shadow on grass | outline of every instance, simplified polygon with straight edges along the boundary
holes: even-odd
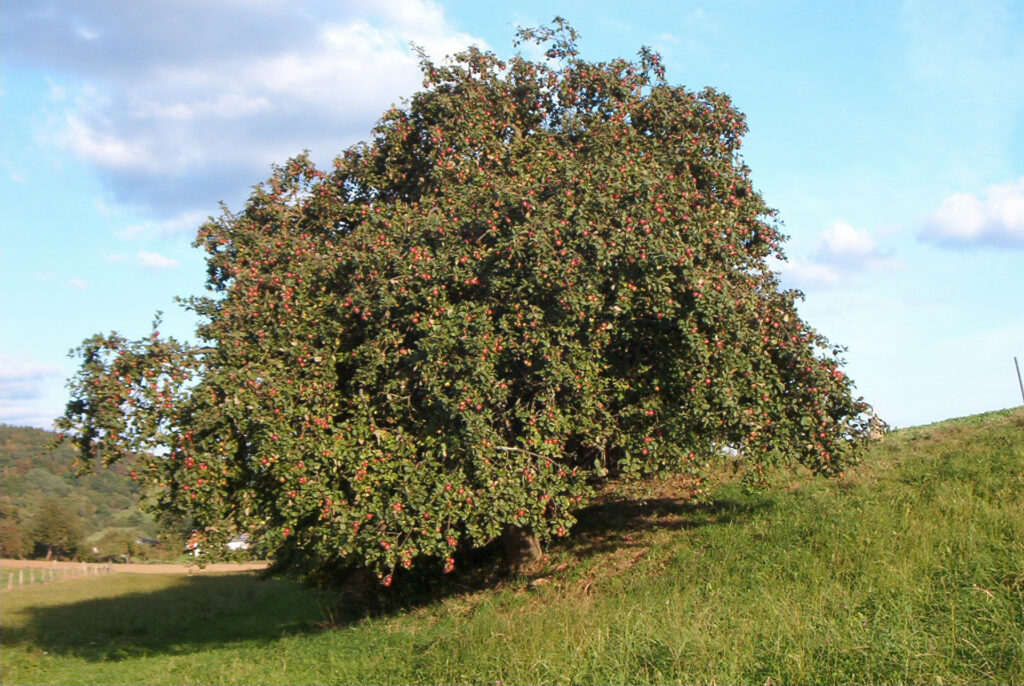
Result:
[[[599,502],[581,510],[571,538],[560,545],[579,559],[606,553],[625,547],[640,545],[636,538],[638,532],[683,531],[724,524],[746,517],[771,505],[772,501],[764,497],[747,499],[722,498],[703,504],[684,499],[663,497],[648,499],[609,499]]]
[[[770,498],[722,498],[705,505],[685,499],[668,497],[641,499],[617,497],[609,493],[576,514],[578,521],[569,538],[550,541],[546,552],[550,562],[519,580],[529,581],[556,573],[555,562],[569,554],[577,563],[625,549],[650,546],[645,534],[659,531],[682,531],[720,525],[743,519],[771,506],[773,502]],[[332,610],[333,626],[341,626],[357,618],[399,613],[440,602],[448,598],[498,589],[517,580],[508,578],[499,540],[487,546],[464,552],[457,556],[457,572],[441,576],[428,565],[395,578],[395,584],[385,596],[371,591],[365,583],[354,592],[347,592],[345,601]]]
[[[69,654],[92,661],[114,660],[157,654],[188,654],[200,648],[243,642],[270,642],[285,636],[314,631],[322,615],[315,595],[293,583],[273,579],[261,580],[254,574],[235,573],[228,575],[180,577],[161,589],[85,600],[65,604],[29,606],[19,609],[25,620],[2,628],[2,642],[6,647],[19,644],[57,654]],[[111,577],[106,583],[119,581]]]
[[[92,661],[113,660],[159,654],[181,654],[238,643],[269,643],[288,636],[339,628],[368,617],[398,614],[456,597],[499,588],[508,583],[500,548],[497,543],[461,554],[457,573],[440,575],[427,564],[418,572],[396,577],[394,586],[386,591],[367,577],[348,576],[331,592],[309,590],[292,581],[276,578],[262,579],[253,574],[183,577],[158,590],[85,600],[61,605],[25,607],[19,612],[27,616],[18,626],[2,628],[4,645],[20,644],[55,654],[69,654]],[[659,530],[686,530],[726,523],[746,516],[768,505],[770,501],[743,502],[725,499],[704,506],[670,498],[639,500],[603,500],[581,511],[572,537],[549,545],[548,554],[554,557],[566,552],[579,561],[642,544],[635,539],[641,534]],[[550,568],[537,574],[551,574]]]

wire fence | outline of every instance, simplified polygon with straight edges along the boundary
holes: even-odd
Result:
[[[111,564],[97,564],[81,563],[81,564],[44,567],[37,566],[25,567],[6,567],[0,568],[0,588],[7,591],[27,586],[64,580],[72,578],[92,577],[110,574],[112,570]]]

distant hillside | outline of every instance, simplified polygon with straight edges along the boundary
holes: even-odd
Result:
[[[35,428],[0,425],[0,513],[6,537],[18,533],[26,546],[26,552],[31,552],[31,533],[45,507],[57,504],[69,515],[81,540],[96,537],[101,531],[113,529],[135,532],[139,535],[155,536],[156,527],[151,517],[141,512],[138,506],[140,495],[139,485],[128,476],[131,466],[122,464],[96,470],[93,474],[77,476],[75,451],[66,443],[54,449],[55,433]]]

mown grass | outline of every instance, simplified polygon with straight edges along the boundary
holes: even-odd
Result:
[[[894,432],[875,445],[864,464],[842,480],[831,482],[790,473],[778,474],[773,489],[760,494],[746,494],[738,484],[722,484],[709,507],[692,507],[650,487],[639,499],[604,502],[586,511],[571,541],[549,550],[548,566],[531,579],[499,580],[491,560],[434,588],[428,597],[373,614],[283,581],[262,581],[247,575],[212,577],[118,576],[45,585],[3,594],[3,683],[699,683],[840,683],[1024,683],[1024,410],[999,412]]]

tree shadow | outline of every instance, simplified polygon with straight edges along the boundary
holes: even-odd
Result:
[[[577,514],[578,522],[574,528],[572,538],[563,542],[561,546],[579,560],[619,549],[647,545],[637,536],[642,532],[681,531],[725,524],[738,520],[771,506],[772,502],[769,498],[746,498],[742,500],[727,498],[716,499],[709,503],[703,503],[683,498],[665,497],[634,499],[606,496]]]
[[[19,611],[27,617],[15,626],[4,626],[1,630],[3,645],[23,644],[55,654],[68,654],[91,661],[105,661],[159,654],[188,654],[201,648],[243,642],[272,642],[285,636],[316,631],[323,615],[315,594],[286,581],[258,578],[254,573],[234,573],[222,575],[183,576],[170,585],[158,590],[95,598],[66,604],[29,606]]]
[[[366,574],[340,572],[330,590],[315,591],[283,578],[264,578],[252,573],[184,577],[159,590],[96,598],[62,605],[28,607],[20,611],[28,617],[19,625],[1,629],[4,645],[24,644],[55,654],[68,654],[94,662],[160,654],[186,654],[205,648],[241,643],[270,643],[283,637],[340,628],[369,617],[395,615],[455,599],[511,586],[523,587],[532,580],[555,573],[551,563],[527,577],[511,578],[506,574],[500,543],[460,553],[456,572],[444,576],[429,565],[395,577],[393,588],[385,589]],[[555,541],[547,547],[548,558],[580,562],[619,550],[649,546],[646,534],[658,531],[683,531],[724,524],[745,517],[770,505],[771,500],[717,500],[705,505],[683,499],[664,497],[649,499],[603,498],[580,512],[572,537]]]
[[[520,587],[567,568],[566,555],[577,565],[591,558],[633,548],[648,548],[651,542],[645,535],[659,531],[681,531],[721,525],[746,518],[773,505],[770,497],[720,498],[706,504],[679,497],[635,498],[618,495],[610,488],[593,503],[579,512],[570,537],[551,541],[546,548],[545,562],[531,573],[512,578],[507,573],[500,541],[456,554],[457,572],[442,576],[428,565],[395,577],[394,585],[386,594],[376,593],[380,586],[367,580],[357,581],[342,592],[344,600],[331,610],[334,626],[341,626],[355,619],[406,612],[454,598],[512,586]]]

